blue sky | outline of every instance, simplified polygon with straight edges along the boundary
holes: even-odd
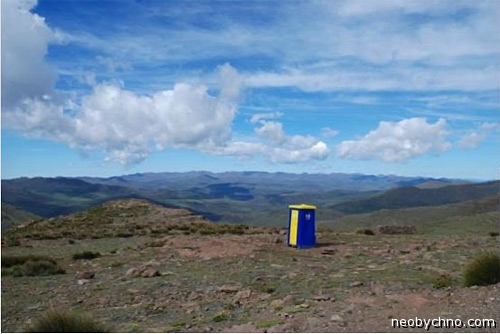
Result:
[[[413,1],[391,0],[365,1],[176,1],[81,0],[63,1],[5,0],[2,6],[2,178],[26,176],[108,176],[140,172],[207,170],[214,171],[251,170],[328,173],[333,172],[489,179],[498,179],[500,146],[499,107],[499,1]]]

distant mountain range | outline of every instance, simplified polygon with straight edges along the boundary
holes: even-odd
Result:
[[[75,212],[112,199],[123,198],[144,198],[166,206],[187,208],[214,221],[260,225],[286,225],[288,203],[309,203],[318,205],[318,218],[329,218],[354,213],[368,212],[383,209],[454,203],[489,196],[498,190],[498,181],[478,184],[463,180],[416,177],[404,177],[387,175],[335,174],[306,174],[254,172],[248,171],[219,173],[203,172],[134,174],[107,178],[86,177],[74,178],[59,177],[53,178],[22,178],[2,180],[2,203],[10,204],[23,211],[44,217],[51,217]]]
[[[444,185],[469,183],[468,181],[452,179],[438,179],[419,177],[405,177],[389,175],[371,175],[338,173],[324,174],[313,174],[305,173],[299,174],[278,172],[274,173],[264,172],[232,172],[216,173],[201,171],[199,172],[171,173],[142,173],[106,178],[100,178],[82,177],[81,180],[91,183],[146,189],[159,189],[166,188],[174,190],[183,190],[223,184],[240,184],[240,185],[267,189],[272,188],[276,190],[284,189],[289,190],[310,190],[321,191],[338,190],[361,191],[384,190],[396,187],[409,186],[415,186],[431,181]]]

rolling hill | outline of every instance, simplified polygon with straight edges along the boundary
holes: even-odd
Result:
[[[319,226],[329,227],[339,231],[351,231],[357,228],[366,228],[375,229],[380,225],[416,226],[418,233],[425,234],[452,235],[450,234],[479,234],[486,235],[491,232],[498,232],[500,228],[498,220],[498,214],[500,199],[499,193],[479,199],[452,204],[394,209],[385,209],[368,213],[352,214],[323,219],[318,221]]]
[[[1,203],[1,231],[3,232],[7,230],[13,226],[40,219],[41,217],[30,212],[25,211],[18,208],[12,205],[5,203]]]
[[[185,208],[202,215],[213,221],[228,223],[268,226],[283,226],[287,224],[288,205],[294,203],[310,203],[318,206],[318,218],[326,220],[350,213],[366,212],[380,208],[389,208],[396,203],[396,207],[406,207],[407,204],[398,202],[403,192],[407,197],[420,190],[432,192],[422,196],[428,200],[430,205],[454,202],[459,199],[468,200],[467,195],[457,199],[453,190],[446,190],[449,185],[459,184],[467,194],[469,185],[466,181],[460,180],[401,177],[388,175],[334,174],[303,174],[255,172],[250,171],[221,173],[199,172],[175,173],[150,173],[126,175],[107,178],[92,178],[88,177],[74,178],[21,178],[2,181],[2,193],[4,202],[44,217],[52,217],[75,212],[112,199],[123,198],[137,198],[146,199],[165,206]],[[420,185],[426,188],[431,183],[432,189],[416,189]],[[485,196],[490,193],[482,194],[480,189],[477,196]],[[441,193],[433,197],[436,190]],[[414,205],[423,205],[420,201]]]
[[[61,177],[53,178],[47,178],[37,177],[35,178],[21,178],[9,180],[2,180],[2,201],[15,206],[25,211],[31,212],[39,216],[48,217],[74,212],[89,206],[100,203],[106,200],[134,195],[134,192],[130,189],[122,187],[97,184],[93,184],[74,178],[65,178]]]
[[[498,194],[500,189],[500,181],[493,181],[484,183],[461,185],[453,185],[436,188],[403,187],[390,190],[376,196],[359,200],[345,202],[331,206],[331,208],[345,214],[366,213],[386,209],[393,209],[428,206],[434,206],[475,200]]]

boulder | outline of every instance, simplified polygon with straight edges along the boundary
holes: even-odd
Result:
[[[84,271],[82,272],[78,272],[75,274],[75,278],[79,280],[89,280],[94,278],[95,276],[95,272],[88,271]]]
[[[220,292],[229,293],[236,293],[240,290],[240,286],[225,284],[218,288],[219,293]]]
[[[142,277],[152,277],[161,276],[161,275],[158,269],[152,268],[147,268],[143,270],[140,275]]]

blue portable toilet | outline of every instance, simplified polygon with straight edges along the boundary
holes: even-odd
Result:
[[[316,206],[305,204],[294,205],[289,205],[289,223],[288,246],[293,247],[301,248],[314,247],[316,243],[315,226],[315,214]]]

